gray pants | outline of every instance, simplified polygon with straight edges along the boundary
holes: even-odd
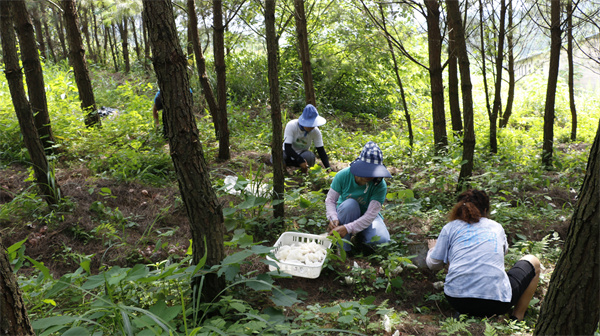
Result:
[[[299,155],[306,160],[308,167],[310,167],[314,166],[316,161],[316,157],[314,153],[309,150],[305,150],[301,152],[300,151]],[[299,167],[300,163],[296,161],[293,157],[288,157],[284,150],[283,157],[284,161],[287,166],[294,166]],[[271,161],[272,163],[272,159],[271,157]]]

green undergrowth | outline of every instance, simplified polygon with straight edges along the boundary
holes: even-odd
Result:
[[[570,141],[570,113],[565,98],[557,99],[555,134],[554,170],[546,171],[540,164],[543,133],[543,95],[528,82],[519,89],[509,127],[498,130],[499,153],[489,154],[488,137],[489,121],[477,95],[475,131],[477,137],[472,186],[486,190],[491,195],[491,217],[503,225],[512,245],[506,265],[529,252],[539,256],[546,269],[525,322],[444,317],[451,311],[441,291],[429,286],[422,298],[413,301],[411,282],[430,283],[425,274],[413,268],[409,246],[436,236],[446,222],[446,215],[454,202],[462,158],[461,140],[449,133],[449,145],[444,154],[434,154],[429,99],[410,98],[415,146],[409,146],[406,120],[395,104],[377,101],[383,112],[378,114],[368,108],[367,97],[351,104],[328,97],[318,107],[328,123],[321,128],[330,160],[341,168],[354,160],[368,140],[377,142],[394,177],[387,180],[388,193],[383,212],[393,240],[372,255],[360,255],[358,268],[332,250],[324,266],[325,275],[348,290],[345,297],[306,305],[307,293],[276,286],[278,274],[257,272],[267,261],[271,244],[285,230],[319,234],[327,231],[324,200],[334,174],[315,166],[307,175],[287,172],[284,227],[273,229],[273,205],[268,194],[261,192],[272,187],[272,171],[259,157],[271,155],[271,117],[264,85],[254,85],[243,72],[244,67],[264,68],[264,64],[245,57],[231,63],[239,66],[232,78],[239,78],[232,87],[228,113],[233,159],[222,164],[215,161],[218,149],[212,121],[198,93],[202,91],[193,80],[197,126],[215,191],[223,203],[228,254],[223,263],[209,270],[192,265],[189,254],[182,257],[169,256],[151,263],[132,257],[128,266],[103,266],[95,273],[90,266],[92,256],[83,254],[70,245],[61,246],[63,258],[79,268],[56,279],[48,266],[27,256],[24,241],[8,249],[37,335],[63,334],[216,335],[223,334],[306,335],[356,334],[387,335],[398,329],[410,334],[416,328],[449,335],[462,334],[506,335],[531,333],[560,248],[574,207],[600,114],[600,100],[597,95],[578,95],[579,121],[577,141]],[[58,152],[48,159],[60,172],[85,167],[89,178],[117,184],[133,183],[156,188],[175,188],[176,180],[168,147],[161,130],[154,128],[151,111],[156,85],[152,78],[141,73],[115,77],[102,68],[92,68],[98,105],[119,109],[119,114],[102,120],[102,128],[85,129],[76,87],[64,64],[45,66],[48,101]],[[80,206],[67,194],[58,208],[49,209],[39,198],[34,187],[12,192],[13,199],[0,207],[0,221],[8,232],[28,224],[56,228]],[[105,248],[125,244],[128,230],[138,230],[135,216],[124,216],[117,206],[109,206],[110,188],[88,189],[101,196],[88,209],[96,227],[91,232],[74,225],[69,232],[81,242],[100,241]],[[0,80],[0,168],[29,161],[3,76]],[[229,284],[219,301],[199,304],[190,283],[192,278],[208,271],[226,275]],[[146,241],[150,234],[158,235],[157,251],[178,231],[160,225],[176,209],[183,209],[180,197],[160,207],[140,240]],[[284,91],[290,99],[283,107],[283,123],[299,116],[297,91],[287,87]],[[238,176],[233,195],[224,180],[229,174]],[[362,91],[341,87],[358,98]],[[321,87],[333,90],[336,86],[324,80]],[[20,271],[24,264],[35,271],[27,274]],[[558,96],[566,97],[564,86],[559,86]],[[375,294],[388,295],[391,299],[377,300]]]

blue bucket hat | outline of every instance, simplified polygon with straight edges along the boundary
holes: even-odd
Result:
[[[298,120],[299,125],[303,127],[316,127],[324,125],[327,121],[322,117],[320,117],[316,108],[312,104],[308,104],[304,109],[302,114]]]
[[[374,178],[381,177],[391,177],[391,175],[383,163],[383,158],[382,151],[375,142],[369,141],[363,148],[358,158],[351,163],[350,170],[353,175],[360,177]]]

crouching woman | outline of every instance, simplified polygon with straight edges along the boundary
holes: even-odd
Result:
[[[444,264],[449,264],[448,273],[445,280],[444,291],[449,303],[458,313],[481,317],[486,317],[510,313],[513,319],[522,320],[537,287],[540,271],[540,261],[534,255],[526,255],[506,273],[504,263],[504,256],[508,251],[508,243],[503,227],[498,223],[488,218],[489,210],[489,196],[482,190],[468,190],[459,195],[458,200],[449,214],[449,222],[444,226],[437,239],[428,241],[429,249],[426,260],[429,268],[435,270],[443,268]]]

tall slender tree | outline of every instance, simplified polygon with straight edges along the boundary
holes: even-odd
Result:
[[[95,99],[84,50],[81,35],[78,26],[78,20],[75,0],[61,0],[61,7],[63,11],[64,20],[69,43],[69,57],[73,70],[79,93],[79,97],[81,101],[81,107],[84,113],[84,120],[86,127],[101,126],[101,121],[97,111]]]
[[[192,95],[189,90],[189,77],[187,71],[187,58],[180,45],[175,25],[172,2],[168,0],[143,0],[143,15],[148,32],[153,55],[152,59],[163,101],[164,111],[164,122],[168,130],[166,135],[169,142],[170,153],[177,176],[180,191],[189,219],[193,240],[193,261],[197,264],[201,261],[206,250],[206,265],[211,266],[220,264],[225,255],[223,239],[225,231],[222,209],[211,184],[210,175],[205,161],[196,123],[192,110]],[[203,302],[211,302],[225,287],[225,280],[213,272],[204,275],[203,287],[200,287],[201,277],[195,278],[194,283],[202,291],[201,296]]]
[[[14,34],[10,1],[4,0],[0,2],[0,32],[2,47],[3,57],[5,64],[5,73],[9,87],[13,105],[16,113],[24,143],[29,154],[37,184],[45,201],[50,205],[56,204],[60,199],[60,189],[54,178],[54,172],[49,164],[46,156],[34,122],[33,112],[25,93],[22,70],[20,66],[17,54],[16,40]]]
[[[507,27],[507,59],[508,87],[507,99],[505,109],[500,118],[499,128],[504,128],[507,126],[511,115],[514,101],[516,82],[515,74],[514,43],[514,37],[513,12],[513,4],[512,0],[508,0],[507,19],[508,20]]]
[[[219,147],[218,160],[228,160],[230,157],[228,120],[227,111],[227,95],[226,72],[224,37],[225,27],[223,23],[222,0],[213,0],[213,25],[214,33],[213,44],[214,62],[216,71],[217,83],[217,95],[218,113],[219,117],[216,121],[218,124],[218,133]]]
[[[584,180],[578,196],[578,201],[570,223],[563,249],[552,275],[547,293],[544,298],[534,333],[536,335],[592,335],[597,330],[600,317],[600,251],[599,247],[600,227],[600,122],[590,153]]]
[[[280,227],[283,227],[284,221],[284,184],[283,151],[281,145],[283,142],[283,132],[280,102],[279,81],[279,72],[278,68],[279,58],[279,46],[277,33],[275,27],[275,16],[276,0],[266,0],[265,5],[265,15],[266,37],[268,64],[268,76],[270,92],[271,117],[273,134],[271,144],[271,150],[273,161],[273,175],[274,179],[273,184],[274,217]]]
[[[490,126],[490,133],[489,137],[490,145],[490,152],[494,153],[494,154],[498,152],[497,134],[498,116],[501,110],[502,75],[503,71],[504,51],[505,36],[506,32],[505,28],[506,14],[507,8],[505,0],[500,0],[500,19],[498,23],[499,27],[499,32],[497,38],[496,58],[495,65],[496,66],[494,99],[492,109],[489,116]]]
[[[197,69],[198,69],[199,81],[200,81],[205,99],[208,105],[209,111],[213,119],[213,123],[217,140],[219,139],[219,128],[220,123],[218,121],[220,116],[219,111],[219,107],[216,100],[213,89],[207,74],[206,67],[206,62],[200,43],[198,29],[198,22],[196,13],[195,2],[194,0],[187,0],[187,9],[189,18],[189,22],[190,38],[195,56]]]
[[[24,0],[11,1],[12,11],[19,40],[19,44],[21,49],[21,56],[27,84],[29,100],[34,114],[34,119],[36,127],[44,148],[47,153],[52,153],[55,142],[51,126],[47,103],[44,80],[41,64],[39,57],[33,25],[31,20]]]
[[[451,117],[452,130],[455,137],[462,136],[463,126],[460,107],[460,97],[458,71],[458,62],[455,38],[455,31],[450,19],[449,23],[448,60],[448,94],[449,106]]]
[[[573,46],[573,0],[567,0],[567,51],[568,73],[568,80],[569,102],[571,114],[571,135],[570,137],[571,141],[576,141],[577,135],[577,114],[575,101],[574,78]]]
[[[457,190],[459,191],[466,188],[472,175],[475,143],[473,103],[472,90],[472,85],[470,77],[470,64],[467,51],[464,31],[460,14],[459,2],[454,0],[446,0],[448,17],[454,30],[455,43],[460,71],[461,89],[462,95],[464,122],[463,153],[462,160],[463,162],[459,176]]]
[[[305,11],[305,0],[294,0],[295,17],[298,48],[300,58],[304,84],[306,104],[311,104],[316,106],[316,98],[312,74],[312,70],[309,47],[308,38],[307,21]]]
[[[441,63],[442,37],[439,25],[440,23],[440,8],[438,0],[423,0],[426,7],[426,17],[429,54],[429,66],[432,106],[432,114],[434,134],[434,145],[437,153],[445,150],[448,144],[446,125],[444,101],[443,72],[443,68]]]
[[[544,113],[543,141],[542,156],[542,164],[547,169],[551,169],[553,165],[554,121],[555,117],[555,109],[556,93],[558,78],[562,34],[560,18],[561,10],[561,1],[551,1],[550,7],[551,17],[550,26],[551,34],[551,40],[550,57],[547,88]]]

